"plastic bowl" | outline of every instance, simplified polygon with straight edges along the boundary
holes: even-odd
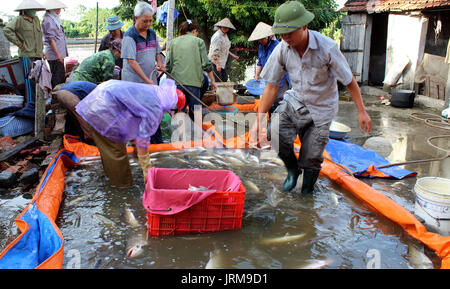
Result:
[[[332,121],[330,128],[330,138],[337,139],[343,139],[346,135],[347,133],[351,131],[351,128],[344,124],[338,122]]]
[[[249,80],[245,85],[247,89],[247,90],[250,94],[257,95],[257,96],[262,95],[267,84],[267,81],[263,80]]]

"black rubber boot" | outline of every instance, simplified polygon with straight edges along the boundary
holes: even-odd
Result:
[[[287,168],[288,172],[288,175],[286,179],[283,184],[283,191],[288,192],[295,188],[297,181],[298,178],[301,173],[301,172],[296,165],[295,167],[293,167]]]
[[[320,171],[321,170],[315,170],[305,169],[304,172],[302,188],[301,192],[307,194],[308,194],[312,193],[314,189],[314,186],[318,178]]]

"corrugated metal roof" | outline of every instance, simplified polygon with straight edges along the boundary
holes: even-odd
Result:
[[[350,0],[345,3],[343,8],[339,11],[346,12],[377,12],[400,11],[408,11],[421,10],[433,8],[439,8],[450,7],[450,0]]]

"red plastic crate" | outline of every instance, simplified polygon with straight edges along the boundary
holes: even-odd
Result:
[[[162,236],[211,232],[230,230],[237,230],[241,228],[245,196],[245,188],[241,183],[237,192],[228,192],[218,191],[196,204],[185,210],[173,215],[166,215],[151,213],[147,207],[148,229],[150,236]],[[207,171],[211,174],[211,170],[185,170],[190,174],[201,174]],[[217,170],[214,174],[233,174],[231,171]],[[172,181],[170,189],[164,189],[169,192],[171,189],[177,189]],[[158,169],[162,174],[173,169]],[[180,184],[180,188],[186,188],[185,184]],[[208,188],[211,189],[215,186],[209,184]],[[211,179],[205,178],[205,182]],[[197,182],[196,186],[202,185]],[[146,194],[149,189],[147,185]]]

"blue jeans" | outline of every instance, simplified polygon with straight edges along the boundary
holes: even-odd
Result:
[[[197,87],[189,86],[183,86],[189,91],[187,91],[180,86],[177,86],[178,90],[179,89],[185,94],[186,98],[186,105],[182,110],[182,111],[186,112],[186,106],[190,106],[189,107],[189,113],[188,111],[189,116],[193,121],[194,119],[194,106],[197,105],[201,105],[200,102],[191,95],[192,94],[199,99],[201,98],[201,88]]]
[[[34,79],[29,79],[28,76],[32,68],[33,61],[39,60],[39,58],[28,58],[20,57],[19,60],[20,64],[22,64],[24,71],[26,90],[26,102],[25,107],[20,110],[15,112],[14,115],[31,119],[35,119],[35,94],[36,84]]]

